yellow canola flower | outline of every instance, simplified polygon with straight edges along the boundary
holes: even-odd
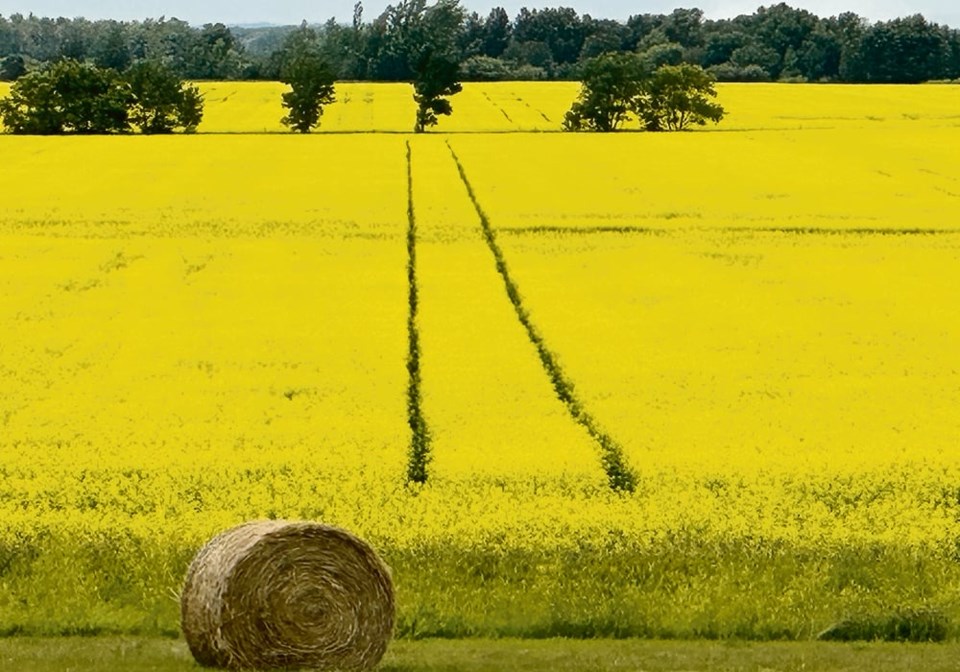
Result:
[[[697,131],[784,130],[888,129],[901,126],[909,129],[921,126],[956,128],[960,93],[955,86],[933,84],[924,86],[904,85],[794,84],[777,83],[757,84],[719,83],[717,100],[728,112],[721,124]],[[565,114],[579,93],[578,82],[465,82],[461,93],[450,98],[455,113],[449,117],[440,118],[439,132],[496,132],[519,131],[559,132]],[[416,114],[412,85],[405,83],[337,82],[335,102],[325,107],[320,126],[320,132],[410,132]],[[285,113],[280,97],[289,87],[278,82],[198,82],[204,101],[204,117],[199,133],[281,133],[289,130],[280,123]],[[0,97],[6,96],[11,84],[0,82]],[[632,120],[626,127],[637,131],[639,125]]]
[[[76,614],[114,608],[97,593],[122,574],[129,609],[146,613],[178,587],[191,552],[221,528],[254,518],[311,518],[350,527],[400,563],[399,583],[446,552],[445,579],[482,592],[497,584],[482,563],[517,553],[545,577],[562,564],[600,556],[627,568],[637,556],[686,558],[710,580],[716,560],[787,558],[773,573],[810,558],[865,573],[887,571],[870,553],[879,548],[916,575],[911,560],[952,567],[960,534],[957,489],[958,322],[951,295],[960,266],[958,127],[948,110],[956,94],[949,88],[720,87],[731,117],[714,132],[602,136],[498,132],[555,128],[576,91],[575,84],[468,85],[437,137],[412,137],[409,85],[342,85],[318,135],[278,135],[279,85],[210,83],[206,127],[193,137],[0,138],[5,196],[0,221],[0,545],[24,559],[10,585],[18,597],[0,602],[0,625],[43,626],[44,610],[21,608],[79,595]],[[620,442],[639,477],[634,495],[609,492],[593,445],[560,404],[511,305],[445,141],[456,150],[492,226],[528,312],[591,415]],[[429,484],[407,487],[407,138],[411,143],[418,264],[423,409],[434,438]],[[619,587],[615,576],[583,599],[602,604]],[[808,604],[847,589],[817,582]]]
[[[567,227],[702,228],[792,228],[873,229],[956,228],[960,219],[959,189],[954,180],[960,159],[953,149],[960,141],[960,125],[948,128],[921,125],[893,130],[880,127],[867,129],[712,133],[511,135],[493,143],[486,137],[455,137],[453,143],[478,191],[478,198],[498,228]]]
[[[854,472],[874,464],[920,460],[953,464],[960,423],[955,413],[960,363],[955,337],[960,330],[949,288],[960,283],[960,234],[905,235],[727,232],[688,230],[670,232],[585,234],[567,233],[501,234],[502,244],[530,312],[576,384],[587,408],[620,439],[639,470],[670,465],[749,473],[761,469]]]
[[[569,82],[543,83],[517,82],[492,83],[464,83],[462,92],[450,98],[454,111],[453,116],[442,116],[436,130],[443,132],[559,131],[564,115],[576,95],[577,85]],[[341,82],[336,85],[336,101],[324,107],[318,131],[336,133],[379,132],[408,132],[412,130],[416,113],[412,86],[407,83],[377,83]],[[289,88],[279,83],[253,82],[201,82],[199,86],[205,102],[203,122],[198,129],[200,133],[276,133],[289,131],[281,122],[285,112],[281,105],[281,95]]]
[[[888,129],[901,126],[909,129],[924,126],[956,128],[960,93],[955,86],[933,84],[924,86],[902,85],[796,84],[774,83],[762,84],[719,83],[717,100],[728,112],[721,124],[697,131],[786,130]],[[578,82],[465,82],[461,93],[451,97],[454,115],[441,118],[438,132],[495,132],[518,131],[559,132],[565,114],[579,93]],[[320,126],[320,132],[410,132],[415,116],[412,86],[406,83],[337,82],[335,102],[325,107]],[[280,121],[285,114],[280,98],[287,86],[278,82],[198,82],[204,101],[204,117],[199,133],[287,133]],[[0,82],[0,97],[6,96],[12,84]],[[640,127],[632,120],[626,128],[636,130]]]
[[[780,84],[722,84],[717,84],[717,100],[728,112],[721,125],[698,129],[706,132],[739,130],[886,129],[897,125],[910,129],[918,126],[957,127],[960,92],[953,86]],[[450,98],[454,111],[452,116],[442,117],[435,131],[461,133],[524,131],[559,132],[565,115],[578,95],[578,82],[465,82],[462,92]],[[324,108],[320,132],[410,132],[415,116],[412,85],[404,83],[339,82],[336,86],[336,101]],[[285,132],[280,120],[285,115],[280,101],[286,85],[269,82],[201,82],[199,86],[205,98],[204,120],[199,129],[200,133]],[[632,121],[626,128],[636,130],[640,126]]]
[[[291,145],[288,138],[4,138],[13,147],[8,178],[45,173],[53,182],[25,184],[8,200],[0,231],[3,238],[0,287],[5,298],[0,315],[7,337],[0,358],[3,385],[4,451],[14,453],[5,463],[42,464],[69,456],[68,464],[130,466],[190,463],[198,469],[229,457],[244,465],[249,453],[270,452],[284,459],[314,457],[328,465],[379,464],[399,474],[405,461],[405,271],[403,145],[391,138],[366,138],[367,151],[385,155],[374,167],[356,155],[357,140],[311,138]],[[271,179],[251,178],[247,162],[253,155],[272,167]],[[61,196],[52,200],[44,184],[63,184]],[[26,453],[14,447],[36,446]]]
[[[403,245],[405,207],[403,139],[372,135],[357,138],[288,135],[280,137],[250,135],[176,136],[45,137],[7,136],[1,137],[5,157],[4,176],[19,187],[6,199],[0,231],[83,238],[139,236],[174,237],[181,235],[270,237],[304,233],[323,237],[367,238],[393,236]],[[371,163],[370,156],[382,158]]]
[[[939,84],[918,85],[882,85],[753,83],[721,83],[716,85],[718,100],[726,109],[728,114],[717,128],[723,130],[742,130],[791,129],[798,130],[825,129],[848,130],[859,128],[879,131],[897,126],[908,132],[921,127],[956,128],[960,123],[957,110],[960,105],[960,91],[956,86]]]
[[[440,138],[419,138],[412,144],[413,192],[418,241],[417,254],[424,410],[433,439],[431,472],[438,477],[470,479],[492,476],[529,477],[563,475],[576,475],[599,483],[602,476],[599,453],[584,430],[573,422],[562,403],[556,398],[534,348],[517,318],[483,237],[478,216],[461,181],[448,147]]]

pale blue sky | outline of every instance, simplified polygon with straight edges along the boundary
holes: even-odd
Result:
[[[16,12],[46,16],[84,16],[91,19],[110,18],[125,20],[164,16],[175,17],[197,24],[219,21],[232,24],[262,22],[283,24],[298,23],[303,19],[313,22],[323,21],[333,16],[345,21],[351,17],[354,0],[0,0],[0,14],[9,15]],[[485,14],[494,6],[504,6],[513,17],[521,7],[572,6],[580,13],[606,18],[624,19],[631,14],[668,12],[678,6],[697,6],[704,10],[709,18],[724,18],[752,12],[761,4],[772,5],[778,1],[736,0],[559,0],[554,1],[530,0],[463,0],[462,4],[469,10]],[[830,16],[845,11],[853,11],[872,20],[881,20],[921,13],[930,20],[960,28],[960,0],[797,0],[788,4],[808,10],[820,16]],[[389,0],[368,0],[364,2],[366,19],[374,18],[389,4]]]

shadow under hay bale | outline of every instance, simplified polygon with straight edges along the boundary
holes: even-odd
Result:
[[[342,529],[309,522],[262,521],[245,524],[218,535],[199,552],[189,567],[181,600],[181,626],[192,654],[200,665],[233,669],[275,669],[303,667],[325,670],[367,670],[376,667],[384,654],[392,634],[395,611],[393,587],[389,570],[369,545]]]
[[[880,641],[903,642],[941,642],[946,640],[950,622],[941,612],[931,609],[904,609],[895,613],[882,616],[848,618],[832,625],[820,633],[816,639],[823,641]]]

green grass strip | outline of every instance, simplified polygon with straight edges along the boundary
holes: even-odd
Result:
[[[537,350],[541,363],[551,382],[557,396],[566,406],[572,418],[585,429],[601,449],[601,461],[611,488],[616,491],[634,492],[636,485],[636,477],[626,462],[622,447],[598,422],[585,408],[575,392],[573,383],[564,372],[556,356],[547,346],[545,340],[536,327],[524,305],[517,285],[511,276],[505,257],[496,239],[496,235],[489,219],[480,204],[463,166],[448,140],[447,145],[455,162],[464,185],[479,217],[485,239],[494,257],[497,269],[503,280],[509,298],[515,309],[518,318],[525,329],[531,342]]]
[[[915,644],[865,643],[849,644],[797,642],[752,643],[733,641],[566,640],[468,639],[464,640],[393,641],[378,671],[383,672],[579,672],[636,672],[743,672],[759,670],[803,670],[807,672],[849,672],[853,670],[881,670],[885,672],[956,672],[960,646],[956,644]],[[134,637],[37,638],[0,639],[0,656],[5,668],[19,672],[60,672],[79,669],[88,672],[146,671],[161,672],[198,672],[184,641]]]
[[[417,323],[419,297],[416,272],[416,219],[414,210],[413,191],[412,152],[410,142],[406,141],[406,149],[408,200],[407,215],[408,219],[407,242],[408,259],[407,268],[409,313],[407,325],[408,339],[407,369],[408,373],[407,404],[408,423],[411,430],[411,441],[409,451],[407,474],[407,482],[426,483],[428,476],[428,466],[430,459],[430,434],[422,409],[420,354],[420,340]]]

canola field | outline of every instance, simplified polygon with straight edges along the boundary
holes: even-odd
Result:
[[[195,136],[37,138],[1,136],[3,197],[0,219],[0,634],[177,633],[179,589],[190,557],[216,531],[252,518],[310,518],[346,527],[369,539],[392,567],[398,593],[398,636],[729,637],[807,639],[838,622],[856,623],[876,637],[899,625],[954,639],[960,636],[960,371],[960,87],[722,86],[719,95],[730,116],[717,128],[681,134],[566,135],[555,132],[577,89],[569,83],[468,85],[435,133],[408,136],[414,109],[407,85],[342,84],[318,134],[281,134],[278,84],[207,83],[205,121]],[[409,348],[412,328],[419,342],[419,404],[431,436],[426,484],[409,484]],[[611,445],[633,479],[633,490],[611,490]]]

